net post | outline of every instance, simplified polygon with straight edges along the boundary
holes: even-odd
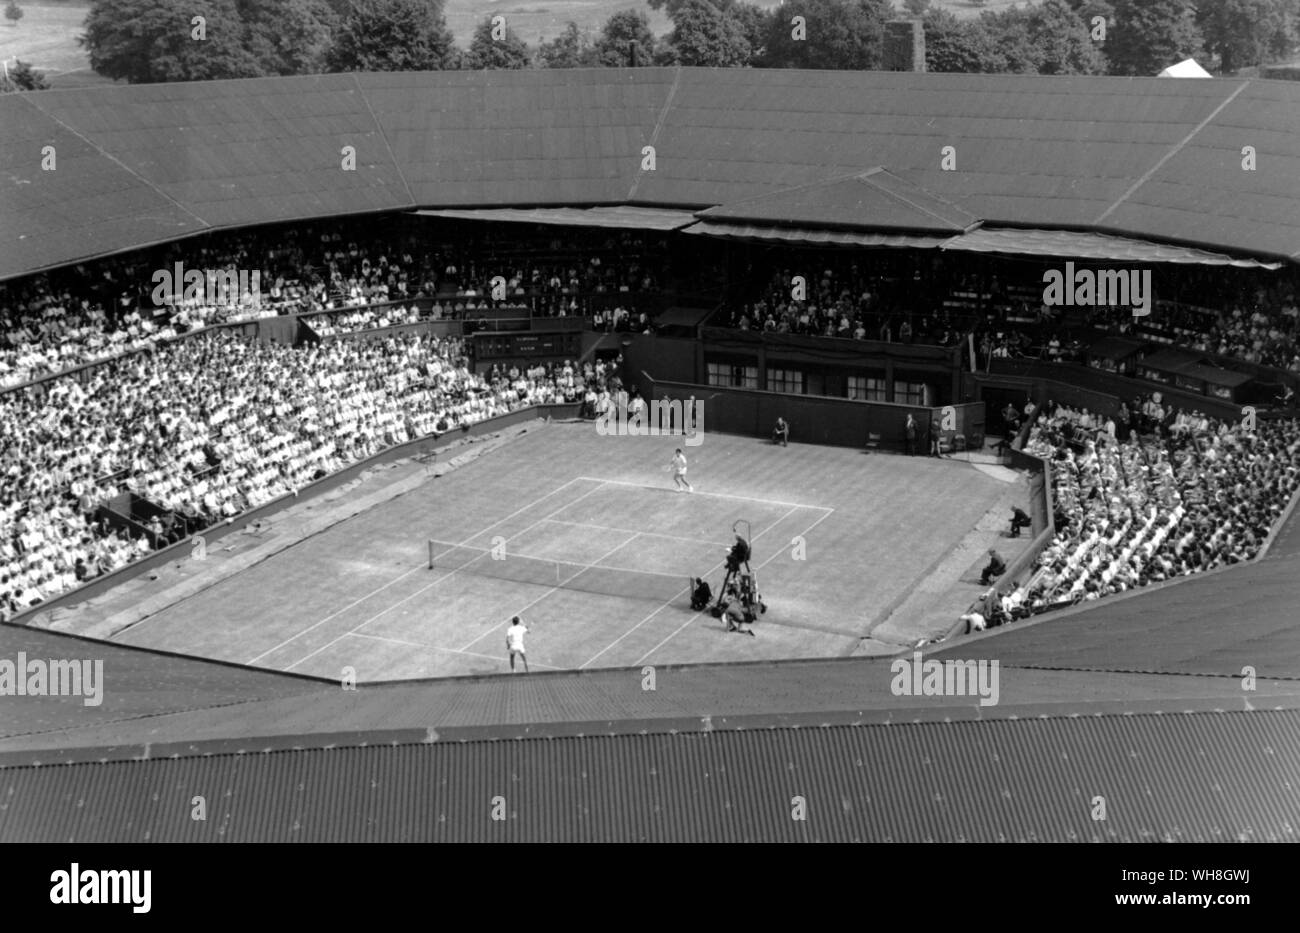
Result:
[[[431,538],[427,540],[428,554],[428,569],[433,571],[434,567],[435,556],[434,549],[434,542]]]

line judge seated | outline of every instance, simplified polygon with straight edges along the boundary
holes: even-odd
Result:
[[[788,446],[789,425],[782,417],[778,417],[772,436],[773,443],[778,443],[784,446]]]
[[[1004,574],[1006,570],[1006,566],[1005,562],[995,549],[990,548],[988,552],[990,558],[990,562],[983,570],[981,576],[980,583],[986,586]]]

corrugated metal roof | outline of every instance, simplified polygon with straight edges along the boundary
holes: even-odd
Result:
[[[1236,258],[1208,251],[1123,237],[1084,232],[1031,229],[1002,229],[982,228],[953,238],[941,247],[946,250],[1045,256],[1100,261],[1113,261],[1135,263],[1173,263],[1233,266],[1243,268],[1279,269],[1282,263]]]
[[[684,229],[683,233],[756,241],[770,241],[814,245],[846,245],[868,247],[937,248],[950,239],[948,235],[932,236],[864,231],[831,230],[806,227],[781,227],[750,224],[702,221]]]
[[[47,91],[8,95],[0,115],[21,127],[16,142],[0,146],[0,207],[21,207],[28,226],[5,225],[0,276],[10,276],[198,229],[418,206],[434,208],[609,204],[703,208],[843,177],[876,167],[990,224],[1081,229],[1300,260],[1300,136],[1293,116],[1300,108],[1300,88],[1295,82],[872,72],[640,68],[341,75]],[[36,188],[31,141],[54,138],[85,156],[83,168],[46,173]],[[355,145],[359,170],[342,172],[340,149]],[[1258,154],[1254,171],[1242,171],[1242,149],[1249,144]],[[655,169],[643,170],[643,146],[655,147]],[[956,165],[942,164],[949,145]]]
[[[631,206],[584,208],[546,208],[524,209],[497,208],[491,209],[450,209],[417,211],[419,215],[492,222],[513,222],[552,225],[642,229],[670,231],[689,225],[695,221],[694,212]]]
[[[612,736],[335,748],[0,769],[0,841],[117,842],[483,842],[756,842],[1296,841],[1300,828],[1300,711],[1149,716],[1118,716]],[[207,820],[190,818],[195,794],[206,798]],[[1090,818],[1097,795],[1106,800],[1106,820]],[[792,818],[801,805],[807,819]]]
[[[780,223],[874,229],[961,233],[979,221],[973,215],[880,168],[848,177],[806,185],[731,202],[700,213],[701,220],[766,224]]]

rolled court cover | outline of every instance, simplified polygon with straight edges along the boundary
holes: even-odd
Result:
[[[429,569],[448,573],[455,572],[552,588],[575,590],[597,594],[664,602],[689,597],[692,583],[689,577],[621,568],[599,566],[498,552],[488,549],[429,540]]]

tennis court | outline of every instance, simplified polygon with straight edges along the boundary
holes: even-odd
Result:
[[[1004,486],[961,464],[798,445],[780,449],[748,438],[713,435],[689,453],[694,494],[675,492],[664,467],[673,451],[675,438],[600,437],[589,424],[555,424],[527,434],[474,462],[332,527],[129,628],[114,640],[335,679],[351,669],[359,682],[506,671],[504,631],[510,616],[520,614],[528,626],[528,659],[533,671],[844,655],[852,651],[883,605],[896,598],[1005,493]],[[750,523],[755,574],[768,609],[752,638],[727,633],[718,619],[689,610],[688,579],[699,574],[717,588],[736,522]]]

